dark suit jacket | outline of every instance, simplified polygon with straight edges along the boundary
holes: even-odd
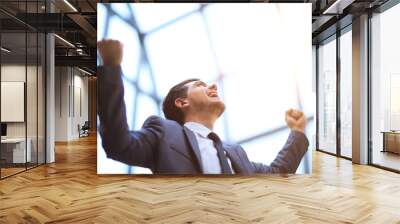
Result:
[[[102,138],[102,144],[108,157],[125,163],[131,165],[149,168],[156,174],[203,174],[201,156],[195,135],[192,131],[174,121],[161,118],[157,116],[152,116],[147,119],[140,130],[134,131],[129,131],[126,119],[126,111],[124,101],[124,91],[122,79],[122,72],[120,67],[98,67],[98,113],[100,121],[100,126],[99,131]],[[273,173],[294,173],[307,149],[309,144],[305,134],[293,130],[290,134],[286,143],[275,159],[270,165],[266,165],[249,161],[245,151],[237,144],[230,144],[224,143],[224,147],[229,157],[236,174],[245,174],[262,173],[266,174]]]

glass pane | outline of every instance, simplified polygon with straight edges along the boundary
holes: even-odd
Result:
[[[246,152],[248,156],[250,161],[255,162],[266,164],[270,164],[275,158],[286,142],[288,135],[289,137],[290,130],[280,131],[257,139],[241,145]],[[309,150],[304,158],[302,162],[299,166],[296,173],[304,174],[305,173],[311,173],[312,166],[311,155],[313,151]],[[311,137],[314,132],[314,122],[308,122],[306,130],[306,135]]]
[[[319,69],[318,73],[319,77],[318,76],[319,94],[318,92],[319,100],[319,106],[318,110],[319,114],[319,130],[318,137],[319,149],[332,153],[336,153],[336,41],[335,39],[323,45],[320,45],[318,49],[318,61]]]
[[[205,10],[206,23],[209,30],[213,48],[220,72],[223,76],[220,85],[225,97],[227,122],[229,126],[229,137],[233,140],[241,140],[275,128],[285,126],[284,115],[285,111],[290,108],[300,108],[305,111],[308,116],[313,116],[314,108],[313,95],[311,85],[311,57],[308,53],[311,47],[304,29],[311,30],[311,26],[300,19],[308,17],[307,10],[299,10],[298,6],[287,4],[262,4],[258,5],[246,4],[217,4],[207,6]],[[243,106],[243,104],[257,106],[256,110],[250,106]],[[247,114],[246,119],[242,119],[244,114]],[[221,21],[221,13],[225,15]],[[294,66],[287,66],[288,62]],[[287,42],[281,40],[286,38]]]
[[[130,8],[130,4],[124,3],[112,3],[114,4],[109,4],[111,5],[111,9],[120,16],[124,18],[125,19],[131,19],[132,15],[132,9]]]
[[[130,170],[129,166],[123,163],[110,159],[108,159],[104,150],[102,146],[102,143],[101,138],[99,132],[97,135],[97,164],[102,164],[97,166],[97,173],[100,174],[128,174]]]
[[[106,23],[106,19],[108,19],[107,14],[106,4],[100,3],[98,3],[97,6],[97,40],[100,40],[104,38],[105,36],[105,28],[108,27],[105,23]]]
[[[132,27],[128,24],[122,20],[116,17],[112,17],[110,21],[109,31],[106,36],[107,38],[116,39],[122,42],[124,46],[124,55],[123,60],[121,65],[123,70],[124,76],[131,80],[135,80],[138,70],[139,63],[140,57],[140,45],[137,31]]]
[[[210,47],[207,32],[205,28],[200,14],[195,14],[173,24],[146,37],[145,42],[149,59],[157,84],[157,88],[159,96],[165,96],[171,87],[180,82],[186,79],[196,77],[208,81],[215,80],[218,73],[215,60],[213,60],[213,53]]]
[[[38,49],[38,80],[37,78],[38,84],[38,145],[38,164],[42,164],[45,163],[45,107],[45,69],[44,71],[45,63],[45,55],[46,57],[45,48],[45,35],[39,32]]]
[[[400,6],[399,4],[382,13],[375,15],[372,19],[372,58],[372,110],[371,114],[372,118],[372,163],[393,169],[400,170],[400,107],[399,103],[400,93],[400,64],[398,60],[400,57],[400,34],[398,31],[398,23],[400,20]]]
[[[270,164],[274,159],[281,149],[285,142],[285,140],[289,134],[289,130],[279,132],[275,133],[263,138],[258,139],[245,144],[241,144],[243,148],[246,152],[248,156],[250,161],[259,163]]]
[[[154,78],[151,74],[149,69],[150,69],[148,65],[143,63],[142,63],[140,67],[140,72],[138,80],[138,83],[142,91],[143,91],[148,94],[155,94],[156,89],[155,88],[155,82]]]
[[[27,167],[32,167],[37,165],[38,155],[38,141],[37,137],[38,127],[38,87],[37,89],[38,81],[38,66],[37,68],[38,60],[38,34],[30,31],[27,35],[27,61],[27,75],[26,86],[27,92],[26,97],[27,97],[26,101],[27,107],[26,106],[27,114],[27,142],[28,144],[27,149],[31,152],[28,156]]]
[[[191,11],[195,10],[199,8],[199,4],[195,3],[180,4],[176,3],[168,4],[147,3],[145,4],[131,4],[139,27],[142,32],[146,32],[158,27],[163,24],[179,17]]]
[[[136,89],[133,83],[125,79],[124,80],[124,99],[125,103],[127,120],[128,124],[130,130],[134,130],[135,119],[134,114],[136,113],[135,109],[136,103],[135,105],[136,93]]]
[[[1,50],[2,57],[1,68],[1,112],[2,134],[1,145],[2,177],[8,176],[15,173],[25,170],[26,161],[31,162],[31,140],[26,141],[26,131],[25,106],[26,76],[26,35],[24,31],[20,33],[1,33],[1,47],[7,51]]]
[[[135,130],[136,130],[140,129],[147,118],[152,115],[158,115],[158,106],[156,102],[150,97],[143,94],[139,94],[136,102],[138,106],[136,110],[136,120],[135,125],[136,123]],[[151,170],[144,168],[131,166],[130,173],[135,174],[147,174],[151,173]]]
[[[154,100],[150,97],[143,94],[139,94],[137,100],[137,104],[138,106],[137,111],[135,131],[141,128],[145,120],[150,116],[154,115],[158,115],[158,106]]]
[[[341,67],[340,76],[340,109],[341,131],[341,155],[351,158],[352,156],[352,34],[351,30],[344,34],[340,38],[340,69]]]

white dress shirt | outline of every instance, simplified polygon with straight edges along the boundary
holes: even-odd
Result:
[[[203,125],[199,123],[195,122],[187,122],[183,125],[188,128],[194,132],[199,148],[201,156],[201,160],[204,174],[222,174],[220,162],[218,157],[217,150],[214,145],[213,141],[207,137],[212,131]],[[231,166],[232,173],[234,173],[231,163],[230,159],[227,157],[230,168]]]

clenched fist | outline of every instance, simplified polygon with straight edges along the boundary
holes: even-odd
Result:
[[[103,62],[104,67],[105,66],[117,66],[121,64],[123,56],[123,44],[117,40],[105,39],[104,40],[98,41],[97,44],[97,49]]]
[[[298,110],[293,109],[289,109],[291,110],[286,111],[285,117],[285,121],[286,121],[288,127],[293,130],[299,131],[303,133],[304,133],[305,128],[306,124],[306,119],[304,113]]]

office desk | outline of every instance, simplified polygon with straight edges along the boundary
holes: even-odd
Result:
[[[400,154],[400,132],[396,131],[397,132],[387,131],[383,131],[380,133],[383,133],[383,148],[382,152],[390,152],[398,154]]]
[[[31,162],[31,139],[27,137],[27,141],[26,153],[25,150],[25,138],[7,138],[5,139],[1,139],[1,159],[6,161],[4,162],[7,163],[20,163]]]

